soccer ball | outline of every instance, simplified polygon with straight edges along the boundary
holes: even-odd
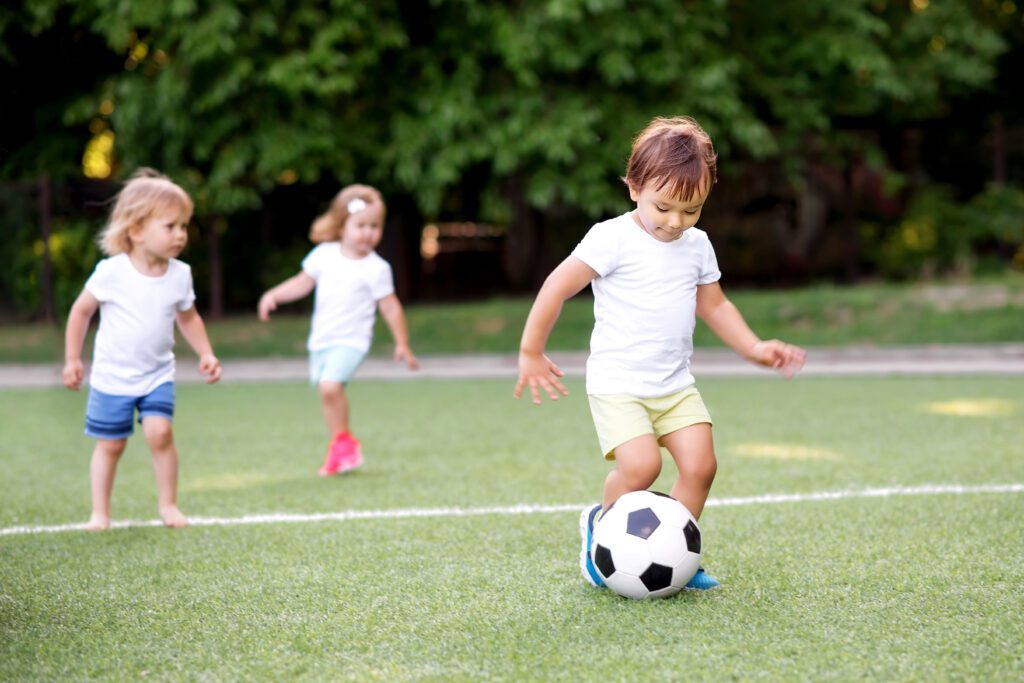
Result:
[[[621,596],[637,599],[667,597],[679,592],[696,573],[702,559],[700,530],[691,513],[679,502],[665,494],[649,491],[635,491],[623,495],[604,512],[593,530],[592,559],[601,577],[609,588]]]

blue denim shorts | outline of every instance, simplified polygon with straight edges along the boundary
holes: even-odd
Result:
[[[309,359],[310,383],[315,385],[322,381],[329,381],[347,383],[352,377],[365,358],[366,352],[349,346],[337,345],[328,348],[312,351]]]
[[[134,430],[133,418],[137,409],[140,424],[145,416],[154,416],[173,420],[175,401],[175,386],[173,382],[165,382],[145,396],[130,396],[112,395],[90,388],[86,411],[85,435],[99,439],[114,440],[126,438],[132,435]]]

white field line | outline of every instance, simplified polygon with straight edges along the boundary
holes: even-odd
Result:
[[[567,504],[522,504],[513,506],[416,508],[381,510],[353,510],[330,513],[313,513],[309,514],[279,513],[230,517],[189,517],[189,526],[233,526],[284,523],[336,522],[371,519],[392,519],[559,513],[564,512],[577,512],[583,507],[583,503]],[[728,507],[838,500],[858,498],[885,498],[897,496],[1024,493],[1024,483],[1003,484],[971,485],[938,484],[873,488],[786,494],[768,494],[757,496],[726,498],[709,498],[706,507]],[[52,533],[83,530],[83,523],[47,526],[20,526],[0,528],[0,536]],[[142,521],[121,521],[112,523],[113,528],[157,527],[163,524],[158,520]]]

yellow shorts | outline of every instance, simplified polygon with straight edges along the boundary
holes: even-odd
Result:
[[[638,436],[653,434],[659,441],[664,435],[698,423],[712,423],[709,413],[696,387],[692,385],[676,393],[660,397],[644,398],[624,394],[588,395],[589,402],[601,449],[606,459],[613,460],[616,447]]]

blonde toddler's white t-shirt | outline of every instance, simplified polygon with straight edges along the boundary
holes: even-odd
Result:
[[[84,288],[100,302],[100,321],[95,340],[89,385],[104,393],[127,396],[142,396],[150,393],[161,384],[174,380],[175,371],[174,342],[174,328],[177,312],[191,310],[195,300],[191,270],[187,264],[172,258],[165,273],[156,277],[144,275],[133,266],[128,254],[120,254],[99,262]]]
[[[378,301],[394,292],[392,269],[386,261],[373,251],[361,259],[350,259],[343,254],[339,242],[328,242],[316,246],[302,261],[302,270],[316,281],[315,298],[308,349],[314,351],[338,345],[346,345],[365,352],[369,350],[372,340],[374,320]]]
[[[664,396],[679,391],[694,383],[689,365],[693,350],[697,286],[717,282],[721,276],[713,248],[706,233],[695,227],[686,230],[680,238],[671,242],[658,241],[636,223],[630,212],[593,226],[571,254],[599,273],[593,281],[595,323],[587,366],[587,394],[627,394],[640,397]]]

